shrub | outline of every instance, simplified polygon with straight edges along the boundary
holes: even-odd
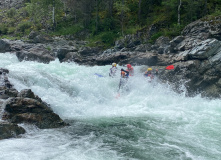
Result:
[[[115,34],[112,32],[104,32],[101,37],[102,42],[107,43],[105,44],[112,45],[114,42],[115,38]]]
[[[23,22],[19,24],[18,25],[18,29],[17,27],[18,31],[20,31],[24,33],[26,29],[27,29],[31,28],[32,24],[31,26],[31,22],[24,21],[26,22]]]
[[[0,24],[0,34],[7,34],[8,28],[5,24]]]
[[[7,33],[9,34],[13,34],[16,30],[16,28],[14,27],[9,27]]]
[[[7,15],[9,18],[13,18],[16,14],[16,9],[14,8],[12,8],[7,11]]]
[[[58,26],[59,27],[55,30],[57,31],[53,34],[58,35],[69,35],[74,34],[82,30],[83,27],[80,25],[73,25],[71,26],[62,27]]]
[[[164,36],[166,36],[172,38],[181,34],[181,32],[184,27],[184,26],[176,24],[173,24],[175,25],[171,25],[173,26],[168,29],[164,29]]]
[[[163,32],[158,32],[154,34],[153,34],[150,39],[149,42],[149,43],[153,44],[159,37],[163,35]]]

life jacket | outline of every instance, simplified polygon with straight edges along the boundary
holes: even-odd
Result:
[[[146,77],[150,77],[152,80],[154,78],[153,74],[149,72],[147,72],[143,75]]]
[[[128,74],[126,72],[122,71],[121,72],[121,77],[124,78],[128,78]]]

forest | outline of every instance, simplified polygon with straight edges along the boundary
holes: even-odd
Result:
[[[152,42],[160,36],[164,36],[173,37],[179,35],[182,29],[188,24],[200,18],[213,18],[221,15],[221,0],[24,0],[24,4],[19,8],[7,6],[3,9],[0,10],[0,34],[1,38],[25,38],[32,30],[37,31],[43,31],[48,34],[59,36],[71,35],[78,39],[88,40],[92,44],[96,42],[102,43],[104,47],[109,47],[113,45],[116,40],[128,34],[135,34],[139,31],[141,31],[153,25],[160,29],[152,36],[149,41]]]

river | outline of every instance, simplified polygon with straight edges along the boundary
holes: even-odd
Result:
[[[195,97],[185,97],[185,87],[183,94],[178,94],[172,91],[169,85],[157,83],[148,83],[142,75],[142,70],[144,66],[134,66],[136,76],[129,79],[128,83],[129,87],[129,91],[122,91],[118,92],[118,86],[120,77],[110,78],[108,75],[111,65],[90,67],[88,66],[81,66],[75,63],[61,63],[57,60],[47,64],[27,61],[19,62],[14,54],[5,53],[0,55],[0,67],[9,69],[9,80],[19,92],[23,89],[30,89],[44,101],[51,105],[52,110],[71,125],[70,126],[57,129],[39,129],[34,126],[23,124],[19,124],[28,132],[19,137],[0,141],[0,160],[217,160],[221,159],[221,100],[211,100],[203,98],[199,95]],[[104,76],[99,78],[95,73],[102,75]],[[126,67],[118,66],[118,69]]]

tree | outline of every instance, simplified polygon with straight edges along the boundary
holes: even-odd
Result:
[[[180,25],[180,13],[182,2],[182,0],[180,0],[178,7],[178,25]]]
[[[64,4],[60,1],[62,0],[54,0],[50,1],[46,0],[31,0],[31,3],[27,4],[27,7],[26,7],[31,17],[33,18],[34,24],[36,24],[36,25],[40,23],[41,24],[47,29],[50,28],[50,24],[54,30],[55,29],[56,23],[56,16],[57,18],[62,15],[61,14],[62,10],[61,9],[63,5]]]
[[[121,30],[121,34],[124,35],[124,22],[126,15],[127,12],[129,12],[129,8],[125,5],[124,0],[120,0],[122,1],[116,1],[114,4],[115,8],[117,12],[116,14],[119,18],[120,16]]]
[[[138,20],[140,23],[141,19],[141,6],[142,0],[139,0],[138,9],[139,7],[138,14]]]

